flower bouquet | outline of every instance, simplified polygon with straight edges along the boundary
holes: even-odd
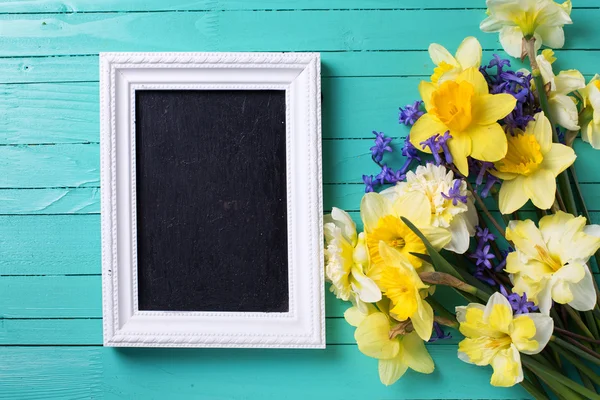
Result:
[[[587,83],[577,69],[553,73],[554,49],[564,45],[563,25],[570,24],[571,3],[558,4],[550,0],[487,0],[487,17],[480,25],[484,32],[500,32],[500,40],[508,55],[529,60],[530,69],[511,70],[511,62],[497,55],[482,65],[482,47],[473,36],[462,41],[455,56],[437,43],[428,48],[435,67],[430,80],[419,83],[420,100],[401,109],[399,122],[411,128],[401,147],[402,165],[388,165],[389,153],[393,153],[393,139],[375,131],[372,160],[382,169],[376,176],[363,176],[366,192],[359,206],[364,231],[359,233],[349,213],[334,207],[325,220],[326,276],[336,297],[352,304],[345,314],[346,321],[354,327],[359,351],[378,360],[381,383],[391,385],[409,369],[430,374],[435,368],[424,342],[448,338],[448,328],[458,329],[464,338],[458,345],[458,357],[466,363],[492,367],[491,385],[507,387],[520,383],[536,399],[598,399],[600,356],[600,314],[598,288],[591,272],[591,259],[599,260],[600,226],[591,224],[573,165],[576,155],[572,146],[577,136],[600,149],[600,76]],[[437,298],[442,285],[460,294],[460,306],[452,307]]]

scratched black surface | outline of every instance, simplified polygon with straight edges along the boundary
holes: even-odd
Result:
[[[139,309],[144,310],[193,311],[284,312],[288,310],[288,288],[285,145],[285,95],[283,91],[173,91],[143,90],[136,92],[136,135],[138,287]]]

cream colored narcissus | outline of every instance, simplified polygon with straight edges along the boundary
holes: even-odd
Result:
[[[480,366],[491,365],[494,371],[491,380],[492,386],[509,387],[519,383],[523,380],[523,372],[520,353],[532,355],[540,353],[549,341],[554,328],[553,320],[548,316],[538,313],[527,313],[514,316],[509,300],[497,291],[490,298],[485,306],[475,303],[456,308],[457,319],[460,324],[460,331],[466,338],[459,343],[458,356],[462,361]]]
[[[451,235],[451,241],[443,247],[447,250],[462,254],[468,250],[470,239],[475,233],[475,228],[478,224],[478,219],[472,195],[467,189],[466,181],[459,179],[454,179],[454,173],[442,165],[437,166],[432,163],[422,166],[418,166],[415,171],[409,171],[406,175],[406,181],[397,183],[396,185],[381,192],[382,195],[393,201],[401,196],[414,192],[422,193],[426,196],[431,210],[431,226],[449,229]]]
[[[548,85],[549,89],[547,93],[549,107],[549,111],[554,118],[556,123],[568,130],[577,131],[580,129],[579,122],[579,115],[575,97],[568,96],[569,94],[585,88],[585,79],[581,72],[573,69],[562,71],[557,75],[554,74],[552,64],[556,59],[552,50],[546,49],[542,53],[536,57],[542,76],[545,85]]]
[[[334,207],[331,214],[325,217],[324,232],[326,241],[325,256],[326,260],[325,267],[325,273],[328,280],[332,283],[331,290],[337,297],[345,301],[350,301],[360,309],[365,310],[365,303],[373,303],[381,300],[381,291],[373,280],[369,277],[370,265],[368,251],[366,246],[364,233],[357,234],[355,223],[346,212]]]
[[[506,270],[514,283],[513,291],[520,294],[526,293],[529,299],[537,304],[541,312],[548,314],[554,301],[561,304],[568,304],[575,309],[581,311],[592,310],[596,303],[596,294],[592,275],[587,265],[587,261],[600,247],[600,225],[586,225],[586,219],[560,211],[555,214],[546,216],[539,221],[539,230],[531,220],[510,222],[506,232],[506,239],[513,241],[516,251],[509,254],[506,260]]]
[[[429,202],[424,194],[415,192],[400,197],[392,201],[378,193],[368,193],[364,195],[361,202],[360,211],[366,235],[366,241],[370,257],[371,265],[369,275],[375,282],[379,283],[382,269],[385,265],[380,253],[380,241],[384,242],[398,251],[417,269],[423,265],[424,261],[410,253],[427,254],[423,241],[402,221],[400,217],[406,217],[420,230],[437,250],[441,249],[451,241],[451,232],[447,229],[432,226],[432,217]]]
[[[513,57],[521,58],[523,38],[535,37],[536,52],[543,45],[555,49],[564,47],[565,38],[563,26],[572,23],[570,16],[572,7],[570,0],[560,4],[550,0],[486,0],[488,18],[481,22],[480,29],[485,32],[499,32],[501,44],[506,52]]]
[[[427,302],[423,300],[427,295],[429,286],[424,284],[417,273],[415,269],[398,251],[381,241],[380,244],[380,254],[383,260],[384,265],[380,282],[380,286],[384,294],[390,299],[392,306],[390,310],[390,314],[399,321],[407,321],[409,318],[415,330],[422,340],[430,340],[432,332],[434,317],[432,308]]]
[[[387,314],[370,307],[366,314],[353,307],[346,311],[344,315],[348,323],[357,328],[354,335],[359,349],[363,354],[379,360],[379,374],[381,382],[386,385],[391,385],[401,378],[409,368],[420,373],[429,374],[434,371],[434,363],[426,348],[424,343],[415,332],[390,338],[390,332],[396,322]]]
[[[576,160],[576,156],[572,148],[558,143],[552,143],[552,127],[548,119],[540,112],[534,116],[535,120],[530,122],[524,132],[517,129],[514,135],[507,132],[508,150],[505,157],[494,164],[496,170],[490,170],[491,174],[503,179],[499,194],[499,209],[504,214],[509,214],[519,209],[530,199],[537,208],[544,209],[549,209],[554,202],[556,189],[556,177]]]
[[[596,74],[584,89],[580,89],[579,93],[583,101],[583,110],[580,116],[581,136],[584,141],[590,143],[594,149],[600,149],[600,75]]]
[[[492,162],[498,161],[506,155],[507,144],[504,132],[498,121],[506,116],[514,110],[516,103],[516,98],[508,93],[490,94],[486,80],[477,68],[473,67],[463,70],[454,80],[447,80],[439,85],[429,82],[422,81],[419,86],[420,94],[425,106],[427,113],[420,117],[410,131],[410,141],[416,148],[423,148],[421,144],[434,135],[449,132],[452,138],[447,141],[448,147],[455,165],[464,176],[468,176],[468,166],[467,157],[470,156],[478,160]],[[427,147],[424,151],[431,152]]]
[[[474,37],[466,37],[458,48],[454,57],[446,48],[436,43],[429,44],[429,54],[431,59],[436,66],[430,80],[435,84],[440,84],[449,79],[454,79],[465,69],[473,67],[479,68],[481,63],[482,53],[482,49],[478,40]]]

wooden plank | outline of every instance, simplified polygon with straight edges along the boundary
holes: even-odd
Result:
[[[57,145],[21,146],[0,146],[0,188],[34,188],[57,187],[96,187],[99,183],[99,144],[58,144]],[[363,174],[376,175],[380,168],[372,162],[369,150],[372,144],[371,139],[357,139],[355,140],[324,140],[323,145],[323,182],[327,184],[332,183],[361,183]],[[575,145],[578,158],[576,162],[580,182],[585,183],[599,182],[595,161],[596,151],[589,145],[578,140]],[[402,165],[402,155],[397,151],[383,159],[390,166]],[[398,143],[393,146],[398,150],[400,145]]]
[[[99,125],[98,82],[78,82],[73,83],[17,84],[0,85],[0,144],[39,144],[86,143],[99,141]],[[419,96],[418,91],[419,78],[323,78],[323,134],[325,138],[366,138],[373,137],[372,130],[384,131],[391,135],[405,135],[408,130],[398,124],[398,106],[413,102]],[[370,102],[363,100],[377,94]]]
[[[2,246],[2,257],[0,257],[0,275],[51,275],[74,274],[99,274],[101,270],[100,215],[45,215],[41,216],[0,216],[0,242]],[[20,297],[18,291],[14,293],[18,302]]]
[[[97,347],[1,347],[0,355],[3,361],[0,371],[0,391],[2,398],[11,399],[89,398],[162,400],[167,398],[224,399],[251,399],[258,398],[267,400],[319,398],[348,399],[360,398],[371,399],[454,399],[471,398],[475,392],[478,398],[493,399],[529,399],[526,392],[518,386],[510,389],[492,387],[489,383],[491,368],[468,365],[456,358],[456,346],[430,346],[430,352],[438,367],[432,376],[410,372],[394,386],[386,387],[379,382],[376,360],[366,357],[354,346],[330,346],[325,350],[312,351],[302,350],[208,349],[146,349],[140,348],[120,349]]]
[[[104,51],[239,51],[416,50],[421,50],[436,41],[454,48],[464,37],[466,32],[479,37],[485,49],[499,49],[498,34],[482,34],[478,27],[485,14],[482,10],[375,10],[333,11],[315,11],[287,12],[260,11],[127,13],[57,14],[0,14],[0,56],[95,54]],[[570,26],[566,29],[567,49],[593,49],[588,38],[600,35],[600,27],[595,22],[600,15],[600,9],[574,10],[572,16],[579,26],[586,26],[586,35],[575,35],[576,29]],[[415,35],[415,27],[424,27]]]
[[[305,0],[292,2],[283,0],[263,0],[250,2],[242,0],[196,0],[192,2],[181,0],[77,0],[73,1],[43,0],[32,0],[26,1],[6,0],[0,6],[0,13],[74,13],[97,12],[184,11],[222,10],[226,11],[235,10],[313,10],[348,9],[451,9],[456,8],[485,9],[485,3],[475,3],[471,0],[429,0],[425,3],[418,0],[371,0],[367,3],[362,0]],[[592,0],[578,0],[573,7],[577,8],[590,7],[597,8],[597,3]]]
[[[96,214],[100,213],[100,189],[96,187],[91,188],[62,188],[40,189],[0,189],[0,214],[4,215],[27,214],[47,215],[62,214]]]
[[[430,76],[434,67],[426,50],[416,51],[389,51],[379,52],[375,51],[353,52],[321,52],[322,68],[322,77],[329,77],[417,76],[425,78]],[[99,81],[98,55],[85,55],[83,56],[36,57],[18,57],[0,58],[0,83],[35,83]],[[599,50],[555,50],[558,60],[555,65],[556,70],[576,68],[584,74],[593,76],[598,71],[597,66],[600,55]],[[488,62],[494,53],[498,53],[502,56],[509,58],[503,51],[484,51],[482,59],[484,63]],[[513,70],[528,66],[527,62],[522,63],[516,59],[510,59]],[[459,43],[449,44],[452,51]]]

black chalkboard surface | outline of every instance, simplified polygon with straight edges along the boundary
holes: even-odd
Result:
[[[280,90],[137,90],[136,95],[136,163],[138,302],[140,310],[190,311],[287,312],[289,306],[287,229],[285,92]]]

